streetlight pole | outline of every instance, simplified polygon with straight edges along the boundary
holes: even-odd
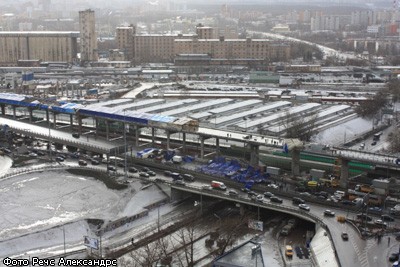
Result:
[[[124,153],[125,151],[124,156],[125,156],[124,159],[125,160],[124,167],[124,174],[126,179],[127,177],[127,149],[126,132],[126,111],[124,108],[124,121],[123,125],[124,131]]]
[[[49,153],[50,161],[52,161],[52,156],[51,141],[51,128],[50,130],[51,126],[50,119],[49,117],[48,124],[48,139],[49,149]]]

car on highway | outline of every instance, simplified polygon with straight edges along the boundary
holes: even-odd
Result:
[[[212,186],[208,185],[202,185],[201,189],[204,190],[210,190],[211,191],[213,189]]]
[[[78,161],[79,166],[87,166],[87,162],[86,161],[81,159],[81,160]]]
[[[263,199],[263,195],[260,194],[256,196],[256,201],[259,202],[263,202],[264,198]]]
[[[374,224],[378,226],[382,226],[380,227],[385,228],[387,227],[387,223],[380,219],[378,219],[374,221]]]
[[[232,189],[229,189],[227,193],[228,195],[233,196],[238,196],[238,192]]]
[[[182,180],[181,180],[177,179],[179,180],[174,180],[174,184],[178,185],[185,186],[185,182]]]
[[[91,159],[91,164],[94,165],[99,165],[100,163],[100,161],[96,159]]]
[[[33,152],[31,152],[27,155],[30,157],[38,157],[38,154]]]
[[[356,215],[357,219],[362,220],[368,221],[372,221],[372,218],[369,216],[365,214],[361,213]]]
[[[373,146],[377,144],[376,140],[375,142],[374,140],[371,144],[371,146]]]
[[[139,175],[141,177],[148,178],[150,175],[146,172],[140,172]]]
[[[310,211],[310,207],[306,204],[300,204],[298,205],[299,209],[300,209],[308,211]]]
[[[381,219],[384,221],[389,222],[393,222],[395,219],[391,216],[386,214],[382,214],[384,215],[381,215]]]
[[[59,156],[58,156],[54,159],[58,162],[64,162],[64,158]]]
[[[279,203],[279,204],[283,203],[283,200],[281,198],[274,196],[270,198],[270,201],[275,203]]]
[[[389,255],[389,260],[390,262],[394,262],[399,260],[399,253],[391,253],[390,257]]]
[[[72,136],[75,138],[80,138],[80,137],[79,133],[72,133]]]
[[[301,192],[299,195],[306,197],[313,197],[311,196],[313,195],[308,192]]]
[[[147,174],[150,176],[156,176],[156,173],[155,172],[150,170],[151,171],[147,171]]]
[[[165,170],[164,172],[164,176],[170,177],[172,174],[172,172],[168,170]]]
[[[305,204],[305,201],[302,199],[297,197],[293,197],[292,199],[292,203],[296,205],[297,204]]]
[[[116,169],[115,166],[111,165],[110,164],[107,168],[108,171],[114,171],[115,173]]]
[[[193,182],[195,179],[193,175],[189,174],[183,174],[182,176],[185,181],[188,181]]]
[[[347,241],[349,237],[347,233],[346,232],[342,232],[341,237],[344,241]]]
[[[128,171],[131,173],[137,173],[138,172],[137,168],[133,167],[129,167]]]
[[[147,172],[151,170],[147,167],[143,167],[142,170],[142,172]]]
[[[335,216],[335,212],[334,212],[330,210],[325,210],[324,212],[324,216],[333,217]]]
[[[279,186],[276,184],[269,184],[266,186],[274,189],[279,189]]]
[[[264,192],[264,197],[269,198],[274,196],[274,194],[270,192]]]

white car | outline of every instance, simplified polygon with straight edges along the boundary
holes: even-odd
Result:
[[[275,184],[269,184],[266,186],[274,189],[279,189],[279,186]]]
[[[310,207],[306,204],[300,204],[297,206],[301,209],[308,211],[310,211]]]

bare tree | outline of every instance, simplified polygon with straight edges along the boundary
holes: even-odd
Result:
[[[288,110],[282,118],[282,125],[285,130],[285,136],[288,138],[298,138],[304,141],[309,141],[314,133],[314,129],[317,118],[317,112],[313,111],[303,115],[291,114]]]
[[[389,148],[391,152],[396,153],[400,152],[400,132],[398,131],[394,131],[389,135],[388,140],[390,144],[390,146]]]

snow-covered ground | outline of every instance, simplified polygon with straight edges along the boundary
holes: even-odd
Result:
[[[12,165],[12,160],[7,156],[0,156],[0,177],[4,175],[10,169]]]
[[[155,186],[151,186],[145,190],[139,190],[143,187],[140,181],[129,178],[131,182],[126,189],[117,191],[107,188],[104,183],[91,177],[72,175],[69,172],[62,170],[31,173],[0,180],[0,257],[15,255],[22,255],[27,252],[34,255],[35,251],[42,254],[51,249],[59,249],[62,253],[63,235],[65,231],[67,247],[82,246],[83,235],[92,235],[85,219],[101,219],[105,221],[114,220],[126,216],[130,216],[142,211],[144,207],[165,198],[165,194]]]
[[[372,130],[373,126],[372,122],[368,120],[361,118],[358,118],[351,120],[344,123],[331,128],[325,129],[327,130],[322,131],[313,137],[313,141],[323,144],[330,145],[337,145],[342,144],[357,137],[366,132]]]

